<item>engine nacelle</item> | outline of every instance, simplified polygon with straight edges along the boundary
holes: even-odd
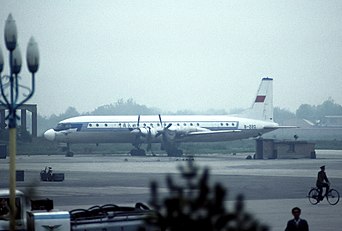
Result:
[[[142,136],[148,136],[150,135],[154,137],[157,133],[157,130],[155,128],[147,127],[142,127],[144,128],[139,128]]]

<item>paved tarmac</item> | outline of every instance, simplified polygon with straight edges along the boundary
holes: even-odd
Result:
[[[226,155],[219,154],[203,155],[194,156],[194,162],[197,166],[210,168],[210,182],[220,182],[228,191],[226,198],[226,208],[231,208],[237,195],[241,193],[245,196],[246,210],[251,213],[263,223],[268,225],[272,231],[284,230],[287,220],[291,219],[290,209],[295,206],[302,208],[302,217],[308,220],[310,227],[310,231],[332,231],[341,230],[342,224],[342,201],[333,207],[324,201],[317,205],[311,205],[306,197],[308,191],[315,183],[316,176],[321,165],[326,165],[326,171],[333,187],[342,193],[342,151],[331,151],[317,150],[317,159],[257,160],[246,160],[248,154]],[[25,182],[17,182],[17,188],[26,192],[30,192],[33,196],[53,199],[55,207],[62,210],[70,210],[78,208],[88,208],[94,205],[112,204],[133,206],[136,202],[150,203],[150,181],[157,181],[161,193],[167,193],[165,178],[169,173],[175,179],[179,179],[179,165],[186,165],[185,158],[174,158],[163,156],[135,157],[119,155],[77,155],[73,157],[57,156],[24,156],[17,156],[17,170],[25,170]],[[46,166],[51,166],[55,172],[63,172],[65,176],[64,182],[40,182],[38,173]],[[0,160],[0,188],[8,187],[8,166],[9,158]]]

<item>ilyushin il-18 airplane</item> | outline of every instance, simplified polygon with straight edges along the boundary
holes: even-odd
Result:
[[[48,140],[67,144],[67,156],[72,156],[73,154],[70,150],[70,143],[131,143],[134,147],[130,152],[131,155],[145,155],[146,151],[141,148],[141,144],[147,144],[146,150],[151,150],[151,143],[161,143],[161,150],[165,150],[169,156],[181,156],[183,153],[179,146],[183,142],[207,142],[228,141],[256,137],[282,127],[273,121],[273,78],[263,78],[261,82],[255,98],[251,107],[240,114],[232,116],[226,115],[139,115],[136,116],[132,115],[123,116],[119,115],[107,116],[79,116],[63,120],[55,128],[47,130],[43,136]]]

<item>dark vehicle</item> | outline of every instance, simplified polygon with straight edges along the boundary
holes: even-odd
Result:
[[[43,181],[64,181],[64,173],[53,173],[52,171],[52,167],[50,167],[46,166],[45,169],[41,170],[40,175],[40,180]]]

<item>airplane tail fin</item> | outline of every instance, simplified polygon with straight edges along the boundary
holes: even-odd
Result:
[[[241,117],[244,117],[254,119],[269,121],[273,121],[273,79],[271,78],[263,78],[259,86],[256,97],[251,107],[245,111],[240,114]]]

